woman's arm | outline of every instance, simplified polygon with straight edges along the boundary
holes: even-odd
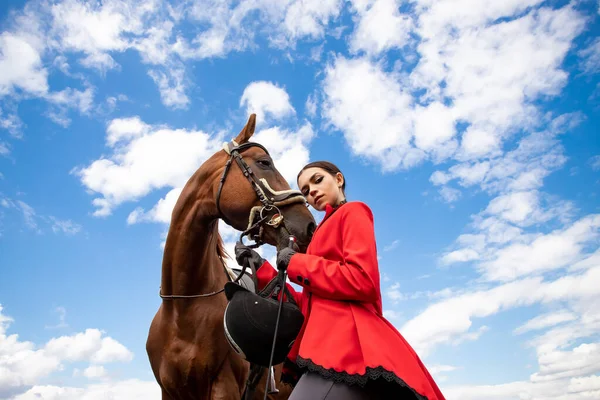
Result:
[[[364,204],[357,201],[346,205],[342,219],[342,247],[343,261],[333,261],[317,256],[297,253],[292,256],[288,266],[288,275],[296,282],[297,276],[301,278],[297,282],[307,290],[319,296],[335,300],[374,302],[379,300],[379,291],[376,283],[379,277],[373,219],[372,211]]]
[[[277,271],[269,262],[265,260],[263,264],[259,268],[256,272],[256,276],[258,284],[257,290],[259,291],[263,290],[270,281],[277,276]],[[300,309],[301,309],[301,293],[298,293],[290,284],[286,283],[287,288],[290,292],[292,296]]]

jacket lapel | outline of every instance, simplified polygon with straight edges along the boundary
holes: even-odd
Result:
[[[313,234],[313,238],[316,233],[330,216],[341,207],[347,203],[345,203],[335,208],[328,204],[326,205],[325,209],[325,213],[324,217],[315,230]]]

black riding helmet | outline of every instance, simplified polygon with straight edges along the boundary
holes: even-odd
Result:
[[[275,330],[279,301],[269,296],[265,297],[249,291],[245,288],[233,282],[228,282],[225,286],[225,294],[229,301],[224,314],[224,321],[225,335],[232,348],[243,358],[251,363],[265,367],[269,367],[270,358]],[[275,350],[273,358],[273,366],[283,362],[290,350],[304,322],[304,316],[298,307],[292,302],[284,301],[281,312]]]

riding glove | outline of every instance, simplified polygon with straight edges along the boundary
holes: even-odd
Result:
[[[243,267],[245,263],[249,262],[251,260],[257,270],[262,266],[265,261],[258,253],[249,247],[238,241],[235,246],[235,254],[236,260],[239,265]]]
[[[281,249],[277,254],[277,262],[276,260],[278,270],[286,270],[292,257],[292,256],[297,253],[291,248],[286,248],[288,247]]]

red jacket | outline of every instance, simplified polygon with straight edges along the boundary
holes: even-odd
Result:
[[[323,220],[319,225],[305,254],[297,253],[292,257],[287,270],[289,279],[303,287],[302,293],[297,293],[289,286],[296,301],[305,316],[305,322],[288,356],[290,360],[302,367],[306,366],[335,373],[343,378],[354,374],[353,382],[359,376],[371,378],[385,374],[404,386],[408,386],[428,400],[444,400],[443,395],[415,352],[398,331],[383,317],[377,254],[372,211],[362,202],[350,202],[333,209],[328,206]],[[263,265],[257,272],[259,287],[263,288],[277,273],[271,265]]]

